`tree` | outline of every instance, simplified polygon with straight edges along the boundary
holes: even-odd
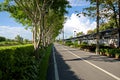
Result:
[[[24,39],[23,42],[25,43],[29,43],[31,42],[27,39]]]
[[[97,17],[97,21],[95,21],[103,27],[101,28],[105,28],[104,29],[108,27],[109,28],[113,28],[110,26],[108,26],[112,24],[112,25],[117,27],[118,29],[119,37],[118,35],[119,47],[120,45],[120,28],[118,24],[118,21],[120,21],[118,18],[118,15],[120,15],[119,12],[120,14],[119,9],[120,9],[119,4],[120,1],[118,0],[99,0],[99,3],[98,0],[88,0],[86,1],[90,1],[91,5],[90,7],[84,9],[83,14],[87,15],[93,18],[94,18],[98,15],[98,6],[94,6],[98,4],[97,3],[98,1],[99,9],[100,9],[99,12],[99,16]],[[99,37],[98,38],[99,33],[98,35],[99,30],[98,27],[96,29],[97,33],[97,37],[98,39]],[[96,15],[95,11],[97,10],[97,15]],[[99,42],[97,38],[97,42],[98,43]],[[95,46],[97,47],[99,45]],[[99,19],[99,23],[98,21]],[[98,26],[100,25],[96,25]],[[109,24],[106,24],[107,23]]]
[[[18,34],[15,38],[16,41],[20,43],[23,43],[23,38],[19,35]]]
[[[12,17],[16,19],[16,21],[23,24],[23,25],[32,26],[30,27],[33,33],[33,40],[34,48],[34,52],[36,59],[39,59],[39,54],[38,52],[39,48],[42,48],[46,46],[46,43],[49,43],[58,35],[59,31],[63,26],[61,25],[64,21],[64,13],[66,13],[65,7],[69,7],[68,2],[67,0],[41,0],[43,1],[39,0],[5,0],[3,4],[4,4],[4,9],[2,10],[7,11],[11,14]],[[56,17],[54,16],[55,14],[56,16]]]
[[[3,41],[7,40],[6,39],[5,37],[0,36],[0,42]]]
[[[106,0],[106,2],[105,0],[103,4],[104,6],[102,7],[107,7],[108,11],[111,11],[109,10],[113,11],[111,15],[110,15],[114,20],[116,24],[117,28],[118,26],[118,21],[117,17],[118,13],[118,7],[117,9],[118,4],[117,6],[118,1],[116,0]]]
[[[97,22],[96,29],[96,34],[97,32],[96,39],[96,54],[99,54],[99,36],[100,38],[99,31],[100,17],[100,11],[99,13],[100,5],[103,1],[104,0],[87,0],[85,1],[90,1],[91,5],[90,7],[83,9],[86,11],[84,12],[83,10],[83,14],[96,19],[96,24]]]
[[[89,30],[88,29],[87,34],[90,34],[95,33],[94,30]]]
[[[118,11],[119,7],[118,9],[118,4],[117,4],[119,0],[99,0],[99,5],[100,3],[99,7],[100,9],[99,13],[100,19],[100,24],[103,23],[107,23],[105,22],[109,21],[112,17],[117,25],[118,24],[118,20],[117,15],[119,14]],[[96,0],[88,0],[86,1],[90,1],[91,4],[90,7],[86,8],[84,8],[83,13],[84,14],[89,16],[93,18],[97,17],[96,16],[96,12],[95,14],[96,9],[97,9],[95,5],[96,5]]]
[[[113,19],[111,19],[111,20],[105,23],[102,23],[100,26],[99,30],[101,31],[109,29],[116,28],[117,27]],[[112,26],[111,27],[111,25],[112,25]]]
[[[77,36],[84,35],[84,33],[83,32],[79,32],[78,31]]]
[[[118,0],[118,4],[119,14],[119,19],[118,30],[119,34],[118,35],[118,40],[119,42],[118,43],[120,48],[120,0]]]

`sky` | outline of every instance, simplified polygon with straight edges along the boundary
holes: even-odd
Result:
[[[81,31],[85,33],[87,33],[87,30],[94,29],[96,26],[96,22],[89,18],[84,16],[81,13],[79,18],[77,15],[76,17],[77,13],[83,12],[82,11],[82,9],[89,6],[89,2],[85,2],[85,0],[67,0],[69,1],[71,6],[73,7],[71,8],[66,8],[66,9],[68,12],[68,14],[65,14],[65,17],[67,17],[67,19],[63,25],[64,27],[64,32],[65,38],[69,38],[70,36],[74,36],[74,31],[76,31],[76,33],[81,32]],[[21,25],[23,24],[18,23],[13,19],[15,18],[11,18],[9,13],[5,12],[0,12],[0,36],[2,36],[10,39],[14,39],[15,37],[15,36],[19,35],[25,39],[33,40],[32,39],[32,33],[30,29],[27,29],[26,31],[25,26]],[[61,34],[57,37],[62,38],[62,34]],[[4,0],[0,0],[0,2],[2,1]]]
[[[86,34],[88,30],[92,30],[95,29],[96,26],[96,22],[92,19],[91,19],[88,17],[86,17],[82,14],[79,15],[80,17],[77,16],[77,14],[82,12],[83,8],[85,8],[89,6],[90,4],[91,3],[84,1],[86,0],[69,0],[70,2],[70,6],[71,4],[72,8],[67,9],[69,13],[65,15],[67,18],[66,22],[62,25],[64,25],[64,30],[63,28],[64,32],[64,38],[67,39],[65,38],[70,38],[72,35],[74,38],[74,34],[75,36],[78,32],[82,32]],[[62,33],[57,37],[60,38],[62,39],[63,34]],[[77,33],[74,33],[75,32]]]

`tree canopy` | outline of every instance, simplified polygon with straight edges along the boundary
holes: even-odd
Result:
[[[11,17],[12,17],[18,22],[28,27],[29,29],[30,27],[33,34],[33,39],[34,49],[35,49],[34,51],[36,58],[40,58],[39,57],[37,53],[38,49],[46,46],[52,42],[54,41],[55,37],[57,37],[57,36],[62,28],[63,28],[63,27],[62,23],[63,25],[65,19],[64,17],[64,14],[67,13],[66,8],[66,7],[70,7],[69,4],[70,3],[66,0],[4,0],[4,2],[0,4],[1,8],[2,7],[0,11],[6,11],[10,13]]]
[[[100,12],[99,17],[100,25],[103,25],[105,23],[109,23],[109,21],[111,25],[111,23],[115,23],[113,24],[117,27],[119,27],[118,23],[119,19],[118,21],[119,17],[118,18],[119,14],[119,3],[118,5],[119,1],[120,0],[99,0],[99,9],[100,7],[99,14]],[[96,8],[97,10],[96,4],[96,0],[88,0],[86,1],[90,1],[91,4],[90,7],[84,8],[83,13],[84,14],[87,16],[88,16],[95,19],[97,15],[96,14]]]

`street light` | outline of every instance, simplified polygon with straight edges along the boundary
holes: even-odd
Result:
[[[64,43],[64,26],[62,30],[63,36],[63,45]]]
[[[74,46],[75,48],[75,43],[76,31],[74,31]]]
[[[74,31],[74,37],[76,37],[76,31]]]

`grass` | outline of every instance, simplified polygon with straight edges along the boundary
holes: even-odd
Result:
[[[0,47],[7,46],[11,46],[20,45],[29,44],[31,43],[21,43],[13,41],[14,42],[4,41],[2,42],[0,42]]]
[[[47,74],[47,72],[49,60],[50,55],[52,50],[50,49],[52,49],[52,45],[49,47],[48,47],[45,53],[45,55],[42,60],[40,66],[40,72],[39,77],[40,75],[39,80],[46,80]]]
[[[10,46],[15,45],[19,45],[21,43],[15,42],[9,42],[3,41],[5,42],[0,42],[0,46]]]

